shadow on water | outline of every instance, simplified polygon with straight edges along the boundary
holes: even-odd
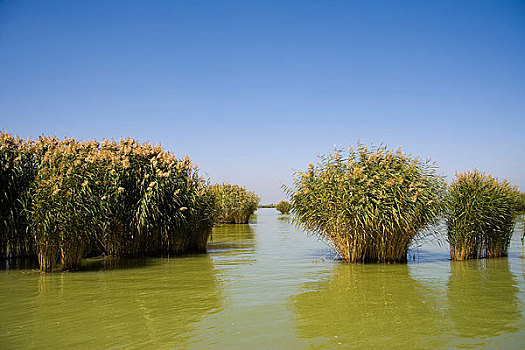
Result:
[[[12,258],[8,259],[0,259],[0,270],[39,270],[39,266],[37,258]]]
[[[291,307],[295,316],[297,327],[302,338],[307,339],[311,348],[330,348],[350,346],[357,348],[430,348],[443,345],[440,338],[441,317],[437,317],[431,306],[434,304],[432,292],[409,276],[409,267],[405,265],[350,265],[341,263],[336,265],[330,277],[305,284],[302,291],[291,298]]]
[[[171,256],[170,255],[155,257],[120,258],[102,257],[95,257],[82,260],[82,265],[74,272],[86,272],[100,270],[125,269],[129,269],[146,268],[153,265],[162,264],[165,260],[182,258],[180,259],[204,256],[206,252],[190,252],[192,253],[175,254]]]
[[[520,310],[518,295],[519,291],[518,284],[509,268],[509,262],[507,258],[486,259],[463,261],[450,261],[451,270],[448,283],[448,295],[450,317],[453,323],[457,338],[455,346],[477,348],[486,344],[488,338],[496,337],[502,335],[515,333],[521,330],[522,324],[522,316]]]
[[[165,259],[169,259],[169,256],[156,258],[150,257],[126,258],[116,258],[102,256],[83,259],[80,266],[73,270],[66,270],[62,272],[73,272],[77,273],[82,272],[89,272],[101,270],[122,269],[134,269],[148,267],[148,266],[161,263]],[[17,258],[15,259],[10,259],[0,260],[0,270],[31,270],[35,273],[40,273],[39,266],[37,258]],[[173,258],[198,256],[206,254],[204,253],[190,253],[186,254],[175,255]],[[61,272],[59,270],[53,273]]]
[[[151,258],[117,258],[97,257],[93,257],[95,258],[84,259],[80,268],[74,272],[87,272],[99,270],[124,269],[135,269],[149,266],[149,265],[158,263],[162,260]]]
[[[3,320],[0,329],[0,344],[6,348],[91,348],[95,349],[110,348],[135,348],[168,349],[187,348],[195,335],[197,323],[208,315],[222,310],[224,306],[222,293],[211,258],[205,255],[171,259],[151,259],[159,261],[148,264],[148,269],[119,269],[78,273],[33,274],[8,281],[9,276],[4,276],[0,288],[0,295],[10,295],[9,299],[0,300],[0,308]]]

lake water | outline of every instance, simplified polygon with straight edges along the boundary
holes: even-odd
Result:
[[[426,243],[411,251],[409,264],[371,265],[348,265],[334,259],[326,245],[296,228],[274,209],[260,209],[249,225],[226,225],[215,228],[206,254],[164,259],[151,259],[120,262],[117,267],[92,265],[87,271],[41,274],[27,266],[0,270],[0,349],[276,349],[306,349],[387,348],[391,349],[452,348],[525,349],[525,261],[520,259],[521,245],[517,228],[507,258],[461,262],[449,262],[446,244]]]

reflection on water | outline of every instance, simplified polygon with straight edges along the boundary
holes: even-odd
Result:
[[[1,298],[0,305],[2,312],[2,323],[0,327],[0,348],[64,348],[150,348],[154,349],[173,348],[186,348],[193,334],[195,323],[208,315],[219,311],[223,306],[221,291],[216,279],[213,265],[206,255],[173,259],[152,259],[142,267],[132,269],[50,274],[28,274],[21,278],[4,278],[0,288],[0,295],[17,295],[9,299]]]
[[[448,284],[448,299],[450,306],[450,316],[453,322],[456,334],[458,338],[456,345],[462,347],[477,347],[490,344],[485,341],[489,338],[505,334],[514,333],[520,330],[522,317],[519,305],[520,301],[518,297],[519,289],[514,275],[510,272],[508,259],[502,258],[500,259],[489,259],[465,261],[450,261],[451,269]]]
[[[521,244],[518,231],[512,241],[508,259],[449,262],[447,247],[423,243],[418,249],[417,257],[406,265],[348,265],[338,261],[318,259],[328,254],[326,245],[301,231],[274,209],[260,209],[249,225],[224,225],[215,228],[206,254],[160,259],[130,260],[126,261],[91,259],[82,271],[41,275],[24,263],[10,262],[9,269],[0,270],[0,349],[245,349],[302,349],[363,348],[422,349],[477,348],[520,349],[525,343],[525,302],[524,261],[519,258]]]
[[[35,258],[14,258],[10,259],[0,259],[0,270],[13,270],[30,269],[39,270],[38,260]]]
[[[523,316],[523,301],[519,299],[520,289],[515,277],[510,271],[508,258],[458,262],[450,262],[450,274],[445,286],[433,283],[435,276],[423,283],[411,277],[411,265],[353,265],[337,264],[331,273],[323,273],[301,287],[302,291],[291,297],[290,307],[295,315],[295,322],[300,337],[307,340],[310,347],[321,349],[345,346],[360,348],[500,348],[521,349],[525,343],[525,334]],[[441,268],[435,265],[418,266],[417,270],[428,268],[443,272]]]
[[[277,218],[279,221],[287,223],[291,223],[292,221],[292,219],[290,215],[288,214],[278,214]]]
[[[248,263],[254,261],[254,252],[256,248],[256,242],[253,230],[249,224],[229,224],[225,225],[221,225],[213,228],[212,235],[208,244],[208,252],[211,254],[220,256],[223,263],[226,259],[230,264],[235,265],[241,263]]]
[[[360,348],[383,348],[387,347],[404,348],[426,348],[435,347],[441,343],[439,335],[443,320],[431,309],[435,302],[431,294],[420,284],[409,276],[409,269],[407,265],[355,265],[337,264],[332,274],[326,279],[306,284],[303,291],[292,297],[292,308],[296,315],[300,336],[307,339],[313,348],[334,348],[338,346]]]

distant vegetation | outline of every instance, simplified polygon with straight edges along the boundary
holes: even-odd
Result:
[[[208,193],[212,195],[215,199],[216,204],[216,208],[218,212],[218,221],[222,223],[233,223],[237,224],[244,223],[248,223],[250,217],[257,209],[260,198],[253,192],[247,191],[244,187],[236,185],[225,184],[214,184],[208,188]]]
[[[1,183],[0,204],[0,255],[4,257],[17,257],[38,256],[41,271],[52,271],[58,268],[69,269],[78,267],[82,259],[88,256],[103,255],[118,257],[128,257],[177,253],[195,250],[205,250],[207,241],[216,218],[215,197],[206,191],[206,183],[198,174],[188,158],[179,160],[159,146],[138,143],[132,139],[98,142],[42,137],[37,141],[24,141],[2,132],[0,136],[0,179]]]
[[[475,170],[470,172],[458,174],[449,191],[447,219],[448,239],[450,246],[450,252],[452,260],[463,260],[472,258],[495,257],[506,256],[511,239],[518,211],[523,209],[523,195],[506,181],[501,182],[489,175],[485,175]]]
[[[347,154],[337,149],[335,153],[320,157],[318,165],[311,164],[307,170],[295,172],[293,186],[287,190],[291,200],[296,222],[306,229],[317,233],[331,244],[342,258],[349,262],[406,262],[408,248],[412,240],[420,231],[436,221],[443,211],[443,198],[445,194],[445,185],[432,163],[408,156],[399,149],[395,152],[384,147],[370,148],[360,143],[357,150],[350,149]]]
[[[259,203],[258,208],[275,208],[276,206],[276,205],[272,203],[273,204],[260,204]]]
[[[290,211],[292,206],[291,205],[288,201],[281,201],[274,207],[282,214],[289,214]]]

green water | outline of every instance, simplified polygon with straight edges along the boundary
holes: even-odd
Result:
[[[11,268],[0,271],[0,349],[241,349],[252,348],[275,349],[388,348],[392,349],[455,348],[519,349],[525,347],[525,262],[520,258],[521,244],[516,232],[508,258],[462,262],[449,262],[446,247],[427,243],[414,250],[415,258],[406,265],[347,265],[333,260],[324,244],[296,229],[273,209],[260,209],[250,225],[226,225],[215,229],[206,254],[183,257],[121,262],[118,268],[94,264],[86,271],[42,275],[30,268]]]

